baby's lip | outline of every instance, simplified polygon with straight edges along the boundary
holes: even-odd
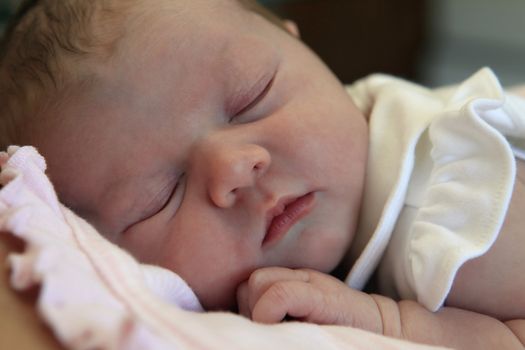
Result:
[[[295,195],[291,196],[286,196],[282,198],[267,212],[266,216],[265,235],[262,242],[263,247],[271,243],[275,243],[285,236],[291,227],[310,212],[313,207],[315,197],[313,192],[309,192],[299,196]]]

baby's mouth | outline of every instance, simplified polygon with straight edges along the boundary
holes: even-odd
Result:
[[[300,197],[289,197],[281,199],[274,208],[268,211],[267,216],[266,233],[262,242],[262,246],[273,245],[282,239],[290,229],[295,224],[313,209],[315,197],[314,192],[310,192]]]

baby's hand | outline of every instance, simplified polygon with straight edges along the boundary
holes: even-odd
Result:
[[[369,295],[352,289],[332,276],[316,271],[304,269],[295,270],[277,267],[271,267],[257,270],[253,272],[248,280],[240,285],[237,291],[237,297],[239,312],[243,315],[255,321],[263,323],[279,323],[288,315],[298,320],[320,324],[347,325],[376,332],[383,333],[383,323],[380,309],[374,296]]]
[[[296,270],[274,267],[255,270],[248,280],[239,286],[237,293],[238,304],[240,313],[256,321],[264,323],[276,323],[282,321],[287,315],[300,320],[320,324],[346,325],[394,337],[422,343],[445,346],[460,349],[523,349],[523,339],[525,339],[525,322],[521,320],[510,321],[506,324],[488,316],[455,308],[443,307],[439,312],[433,313],[414,301],[402,301],[397,303],[391,299],[376,295],[369,295],[352,289],[333,277],[316,271],[303,269]]]

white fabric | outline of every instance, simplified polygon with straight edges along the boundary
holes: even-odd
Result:
[[[468,260],[484,254],[494,242],[503,223],[512,193],[516,173],[514,156],[525,159],[525,100],[504,92],[491,69],[485,68],[455,88],[429,90],[402,80],[382,75],[375,75],[350,86],[349,91],[359,108],[370,116],[370,150],[365,193],[359,227],[351,251],[353,266],[345,282],[355,288],[362,288],[378,265],[381,292],[397,297],[415,299],[433,311],[442,306],[459,268]]]

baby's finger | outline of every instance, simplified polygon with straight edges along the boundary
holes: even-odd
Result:
[[[295,270],[279,267],[268,267],[259,269],[253,272],[247,282],[247,292],[243,290],[243,293],[247,293],[247,303],[250,311],[253,311],[255,304],[268,289],[269,288],[276,283],[283,281],[298,281],[308,283],[310,278],[308,272],[304,270]]]
[[[237,300],[238,313],[248,318],[251,318],[251,311],[250,306],[248,301],[249,299],[249,292],[247,280],[238,286],[236,294]]]
[[[282,321],[287,315],[292,317],[311,321],[315,322],[319,318],[316,314],[323,304],[323,297],[321,293],[315,286],[301,281],[283,281],[272,284],[257,301],[252,310],[251,316],[252,320],[263,323],[277,323]]]

